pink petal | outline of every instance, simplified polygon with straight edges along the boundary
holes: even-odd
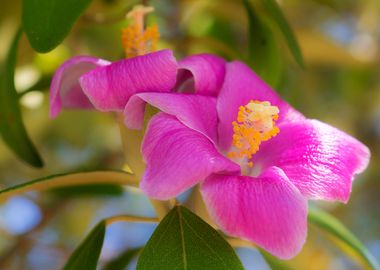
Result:
[[[252,241],[260,246],[272,254],[282,259],[289,259],[296,255],[301,249],[305,241],[307,233],[307,202],[297,189],[288,179],[282,170],[275,167],[266,170],[263,174],[256,178],[246,176],[218,175],[215,174],[206,179],[201,189],[204,200],[211,215],[221,229],[230,235]]]
[[[218,129],[219,131],[219,142],[222,149],[226,150],[231,146],[233,131],[232,122],[236,120],[239,107],[248,104],[251,100],[266,101],[270,101],[272,105],[278,106],[280,111],[278,123],[279,123],[285,119],[288,121],[300,119],[303,119],[303,116],[284,101],[259,77],[247,66],[240,62],[232,62],[226,65],[226,74],[223,86],[218,97],[217,104],[218,115],[220,122]]]
[[[141,92],[167,92],[171,91],[175,84],[177,71],[177,64],[171,50],[163,50],[157,52],[118,61],[108,66],[98,68],[84,75],[80,79],[80,83],[85,93],[91,101],[95,108],[101,111],[122,111],[128,100],[133,94]]]
[[[79,56],[70,59],[61,65],[53,77],[50,89],[50,117],[55,118],[59,113],[62,106],[69,108],[94,108],[83,92],[79,84],[79,77],[85,73],[96,68],[96,67],[109,65],[109,62],[98,58],[85,56]]]
[[[179,62],[179,73],[178,75],[179,83],[182,83],[189,79],[193,79],[194,81],[195,92],[198,94],[216,96],[221,88],[224,79],[225,73],[225,67],[226,63],[225,60],[217,56],[210,54],[200,54],[196,55],[189,56],[180,61]],[[183,71],[187,71],[191,74],[187,74]],[[187,91],[192,89],[183,89]]]
[[[281,168],[292,182],[301,192],[305,196],[311,199],[336,200],[347,202],[351,191],[352,182],[355,174],[362,172],[367,166],[369,162],[370,154],[369,149],[354,138],[343,132],[331,126],[316,120],[307,120],[296,123],[284,123],[279,126],[280,132],[278,135],[267,142],[263,143],[258,153],[254,156],[253,163],[264,167],[276,166]]]
[[[209,139],[202,134],[185,126],[174,117],[163,113],[159,113],[151,119],[142,146],[142,153],[147,165],[146,170],[140,184],[141,189],[149,196],[161,200],[165,200],[176,196],[198,183],[202,181],[212,173],[239,173],[240,167],[220,154]]]
[[[140,93],[131,97],[126,106],[124,111],[126,127],[137,129],[142,128],[144,118],[145,102],[146,102],[166,113],[174,116],[186,126],[199,132],[210,138],[215,143],[217,139],[217,124],[216,101],[214,97],[190,94],[168,93]]]

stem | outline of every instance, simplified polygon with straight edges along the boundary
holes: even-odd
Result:
[[[237,248],[241,247],[256,248],[256,245],[248,241],[242,239],[234,238],[227,237],[226,239],[227,241],[232,247]]]
[[[142,217],[127,215],[121,215],[119,216],[113,216],[105,219],[106,223],[107,226],[113,223],[118,222],[133,222],[150,223],[155,223],[159,222],[159,218]]]

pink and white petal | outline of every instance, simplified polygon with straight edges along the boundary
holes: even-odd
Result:
[[[223,83],[224,78],[225,74],[225,67],[226,63],[225,60],[215,55],[209,54],[198,54],[196,55],[189,56],[179,61],[178,84],[184,83],[188,80],[193,80],[195,89],[195,93],[203,95],[217,96]],[[191,89],[183,89],[186,91],[193,90]]]
[[[368,148],[356,139],[345,133],[329,125],[316,120],[306,120],[301,122],[285,123],[279,126],[280,132],[278,135],[267,142],[263,143],[259,151],[253,158],[253,163],[264,167],[276,166],[281,168],[292,182],[301,192],[305,196],[310,199],[337,200],[344,202],[348,201],[351,190],[353,180],[355,175],[362,172],[367,167],[370,157],[370,152]]]
[[[68,108],[85,108],[83,109],[93,108],[93,106],[87,98],[79,84],[79,80],[80,76],[89,71],[101,66],[105,66],[111,64],[108,61],[93,57],[85,56],[77,56],[68,60],[61,65],[56,72],[53,77],[50,89],[50,117],[55,118],[59,113],[62,106]]]
[[[98,68],[87,73],[80,78],[80,83],[84,92],[88,97],[97,110],[104,111],[122,111],[131,96],[136,93],[143,92],[170,92],[176,83],[177,63],[171,50],[160,51],[118,61],[107,66]]]
[[[217,143],[217,123],[216,102],[216,98],[212,97],[192,94],[166,93],[140,93],[131,97],[126,106],[124,112],[124,122],[127,127],[134,129],[141,129],[143,125],[145,106],[145,102],[146,102],[166,113],[174,116],[182,123],[188,127],[197,131],[203,134],[209,138],[214,142]]]
[[[281,99],[279,95],[273,90],[257,75],[246,65],[241,62],[236,61],[227,64],[225,80],[217,100],[217,108],[219,120],[220,121],[218,129],[219,133],[219,139],[220,147],[224,150],[228,150],[232,141],[233,129],[232,122],[236,120],[239,107],[248,104],[251,100],[264,101],[268,101],[273,105],[277,106],[280,110],[278,122],[279,123],[286,119],[288,121],[293,121],[305,118],[287,103]]]
[[[202,185],[201,190],[204,200],[210,214],[221,229],[231,236],[237,237],[251,241],[257,244],[270,253],[282,259],[289,259],[295,256],[301,249],[306,240],[307,232],[307,201],[290,181],[282,170],[276,167],[270,167],[258,177],[254,178],[247,176],[227,175],[215,174],[206,179]]]
[[[174,197],[202,181],[213,173],[240,173],[240,167],[220,154],[210,140],[202,134],[185,126],[174,117],[164,113],[159,113],[150,120],[142,147],[142,153],[147,165],[144,175],[140,183],[140,186],[144,193],[151,197],[162,200],[166,200]]]

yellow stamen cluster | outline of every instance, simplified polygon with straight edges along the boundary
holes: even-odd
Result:
[[[237,118],[237,120],[232,123],[234,132],[232,145],[236,148],[236,151],[227,153],[230,158],[241,158],[245,157],[249,160],[259,149],[261,143],[275,136],[279,133],[279,129],[276,125],[275,121],[278,120],[279,109],[275,106],[271,106],[270,102],[266,101],[263,102],[251,100],[246,106],[240,106]],[[251,168],[253,164],[251,161],[247,163]]]
[[[127,18],[131,18],[131,24],[127,27],[122,30],[122,44],[127,58],[145,54],[156,50],[158,40],[160,36],[159,33],[157,24],[144,28],[144,16],[150,12],[154,11],[154,7],[146,7],[141,5],[137,5],[127,14]]]

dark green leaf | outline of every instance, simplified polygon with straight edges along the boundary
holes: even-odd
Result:
[[[324,211],[313,208],[309,209],[309,214],[308,218],[310,222],[316,225],[342,241],[354,250],[372,269],[379,270],[380,268],[378,263],[372,255],[360,241],[342,224],[335,218]]]
[[[124,270],[135,256],[139,253],[141,249],[139,248],[135,249],[129,249],[125,251],[120,255],[116,258],[108,263],[103,269],[104,270]]]
[[[282,13],[281,9],[276,1],[277,0],[262,0],[262,1],[268,12],[276,23],[279,28],[283,34],[287,42],[287,44],[289,48],[297,62],[301,67],[305,68],[305,66],[301,50],[296,38],[283,13]]]
[[[66,264],[62,270],[96,270],[97,264],[99,258],[103,243],[106,229],[106,225],[105,221],[102,221],[93,229],[83,242],[79,245],[71,256]]]
[[[261,253],[265,260],[272,270],[290,270],[293,269],[289,267],[286,263],[287,262],[282,261],[268,253],[261,249],[259,249],[260,253]]]
[[[90,184],[86,185],[74,186],[61,187],[50,190],[50,192],[60,197],[73,197],[96,196],[120,196],[124,194],[124,189],[119,185],[105,183],[103,184]]]
[[[4,189],[0,191],[0,199],[4,200],[12,196],[31,191],[38,191],[56,188],[60,187],[77,186],[92,184],[109,184],[130,185],[132,186],[137,184],[130,174],[123,171],[92,171],[88,172],[81,172],[58,174],[36,179],[28,182]]]
[[[172,209],[160,223],[145,247],[138,261],[136,270],[159,270],[163,269],[180,270],[203,270],[201,269],[210,270],[233,270],[237,269],[240,270],[244,269],[242,265],[231,246],[223,239],[221,235],[205,222],[187,209],[181,206],[177,206]]]
[[[18,101],[18,95],[15,88],[14,81],[14,73],[16,62],[18,44],[22,33],[19,29],[13,41],[6,60],[5,64],[2,68],[0,79],[0,131],[4,141],[14,152],[18,157],[34,167],[42,167],[43,163],[36,149],[29,138],[22,120],[21,112]]]
[[[22,24],[31,45],[37,52],[47,52],[53,49],[60,44],[69,32],[75,22],[92,0],[23,0],[22,13]]]
[[[282,70],[281,55],[273,33],[266,21],[262,20],[250,4],[248,0],[243,0],[247,12],[249,23],[249,35],[248,62],[257,73],[268,83],[273,87],[277,86]]]

